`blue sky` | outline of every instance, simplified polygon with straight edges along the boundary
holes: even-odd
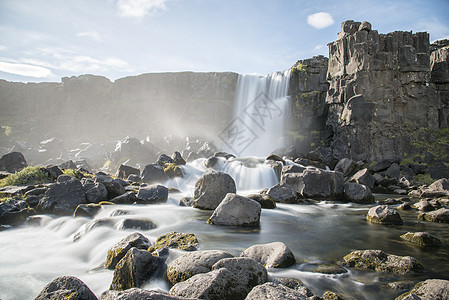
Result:
[[[411,31],[429,31],[431,41],[449,37],[449,0],[396,0],[360,1],[280,0],[32,0],[0,0],[0,79],[25,82],[60,81],[61,77],[85,74],[103,75],[112,80],[119,78],[143,73],[189,71],[227,71],[264,74],[289,68],[299,59],[328,54],[327,43],[335,40],[340,29],[340,23],[349,19],[359,21],[368,20],[381,34],[398,30]]]

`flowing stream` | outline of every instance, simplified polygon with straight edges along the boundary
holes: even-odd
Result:
[[[0,298],[4,300],[15,299],[34,299],[46,284],[58,276],[73,275],[84,281],[98,296],[107,289],[112,281],[113,271],[103,268],[108,249],[130,233],[139,231],[154,242],[158,236],[173,231],[194,233],[200,241],[200,250],[215,249],[226,250],[237,256],[250,245],[279,241],[286,243],[296,256],[297,264],[285,269],[269,269],[270,277],[292,277],[300,279],[318,296],[329,289],[343,293],[356,299],[393,299],[396,294],[386,286],[386,280],[392,278],[375,273],[350,270],[346,274],[332,275],[310,272],[318,264],[334,264],[351,251],[358,249],[380,249],[393,254],[414,256],[424,264],[425,272],[410,279],[415,280],[430,278],[449,279],[449,229],[447,224],[442,224],[417,221],[415,212],[400,212],[406,224],[399,226],[387,226],[368,224],[363,217],[371,206],[325,202],[313,202],[309,204],[278,204],[277,209],[262,209],[260,227],[252,228],[209,225],[205,222],[212,212],[177,205],[181,197],[192,195],[195,182],[206,170],[203,158],[182,166],[185,177],[169,180],[165,185],[181,189],[182,193],[170,194],[167,204],[153,205],[118,205],[104,206],[95,219],[44,215],[34,218],[34,222],[12,229],[0,232]],[[222,160],[214,167],[218,170],[226,171],[236,179],[238,192],[243,195],[272,186],[278,181],[272,169],[263,164],[263,160],[256,158],[246,158],[226,162]],[[438,236],[446,246],[432,250],[421,250],[398,237],[408,231],[428,231]],[[150,230],[117,230],[125,218],[151,219],[158,227]],[[170,289],[161,278],[147,283],[143,288],[159,288],[165,290]],[[182,254],[180,250],[171,250],[169,261]]]

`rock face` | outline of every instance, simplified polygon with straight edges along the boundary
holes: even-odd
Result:
[[[410,256],[398,256],[386,253],[381,250],[358,250],[350,253],[343,258],[342,265],[345,266],[363,269],[370,269],[379,272],[393,273],[401,275],[416,272],[421,272],[423,269],[423,265],[416,259]]]
[[[447,113],[444,115],[445,106],[436,94],[435,88],[428,84],[431,73],[430,62],[429,34],[424,32],[415,33],[398,31],[386,34],[379,34],[376,30],[368,29],[372,26],[360,26],[361,22],[347,21],[342,23],[342,29],[337,40],[329,45],[329,60],[328,71],[329,89],[326,99],[328,110],[327,124],[331,129],[331,148],[334,156],[338,158],[349,157],[355,160],[379,161],[392,158],[402,158],[403,153],[410,150],[410,138],[414,136],[416,129],[421,127],[433,130],[439,129],[443,123],[447,121]]]
[[[196,251],[185,254],[182,256],[177,258],[169,264],[166,272],[165,277],[171,284],[175,284],[186,280],[191,277],[197,274],[211,272],[212,266],[220,260],[226,258],[232,258],[233,256],[229,253],[224,251],[214,250],[206,250],[204,251]]]
[[[197,181],[195,185],[193,206],[197,208],[209,210],[213,210],[217,208],[221,201],[225,198],[226,194],[236,192],[236,187],[235,182],[231,176],[225,173],[219,172],[213,172],[204,175]]]
[[[366,219],[371,222],[374,223],[382,224],[387,225],[402,225],[403,221],[396,209],[388,207],[388,205],[381,205],[373,207],[367,212]]]
[[[217,207],[207,222],[210,224],[224,225],[247,226],[256,226],[260,224],[261,205],[257,201],[241,196],[232,193],[228,193]]]
[[[273,243],[254,245],[244,250],[241,257],[248,257],[253,259],[259,262],[268,268],[280,268],[287,267],[296,263],[295,257],[291,251],[284,243],[280,242],[273,242]]]
[[[63,276],[57,278],[48,284],[40,293],[35,299],[40,300],[56,300],[63,299],[86,300],[96,300],[97,298],[95,295],[84,282],[77,278],[72,276]]]
[[[433,279],[430,279],[417,283],[411,291],[403,294],[395,299],[398,300],[414,300],[412,299],[421,300],[430,300],[449,299],[449,281],[447,280]]]
[[[56,214],[72,214],[78,205],[83,204],[86,200],[86,195],[81,182],[73,177],[66,175],[62,175],[58,177],[58,178],[56,183],[47,190],[43,198],[39,202],[38,207],[41,211],[48,212]]]
[[[22,153],[18,152],[12,152],[2,156],[0,159],[0,171],[6,171],[12,173],[18,172],[19,171],[26,167],[27,167],[27,163]]]

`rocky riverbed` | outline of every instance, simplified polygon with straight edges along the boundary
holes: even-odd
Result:
[[[430,185],[415,185],[403,176],[396,179],[394,162],[384,162],[382,167],[343,159],[331,171],[318,159],[272,155],[266,158],[238,158],[222,152],[207,153],[198,151],[194,159],[184,159],[180,152],[159,156],[155,162],[147,164],[141,170],[132,166],[120,165],[114,175],[78,167],[73,161],[46,167],[24,167],[28,164],[20,153],[2,157],[2,165],[18,172],[3,179],[2,184],[16,180],[26,180],[20,185],[7,186],[0,191],[6,196],[0,205],[2,251],[0,288],[3,299],[57,299],[57,295],[81,299],[139,299],[145,295],[161,299],[319,299],[393,299],[408,291],[421,296],[430,291],[447,297],[449,266],[449,233],[448,180],[441,179]],[[375,189],[395,194],[372,194]]]

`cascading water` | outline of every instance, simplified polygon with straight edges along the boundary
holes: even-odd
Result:
[[[285,146],[284,135],[284,130],[285,118],[288,106],[288,92],[290,77],[290,69],[283,72],[275,72],[265,76],[244,74],[239,76],[236,92],[234,111],[234,119],[222,133],[219,137],[225,142],[225,148],[230,152],[238,156],[266,156],[277,148]]]

